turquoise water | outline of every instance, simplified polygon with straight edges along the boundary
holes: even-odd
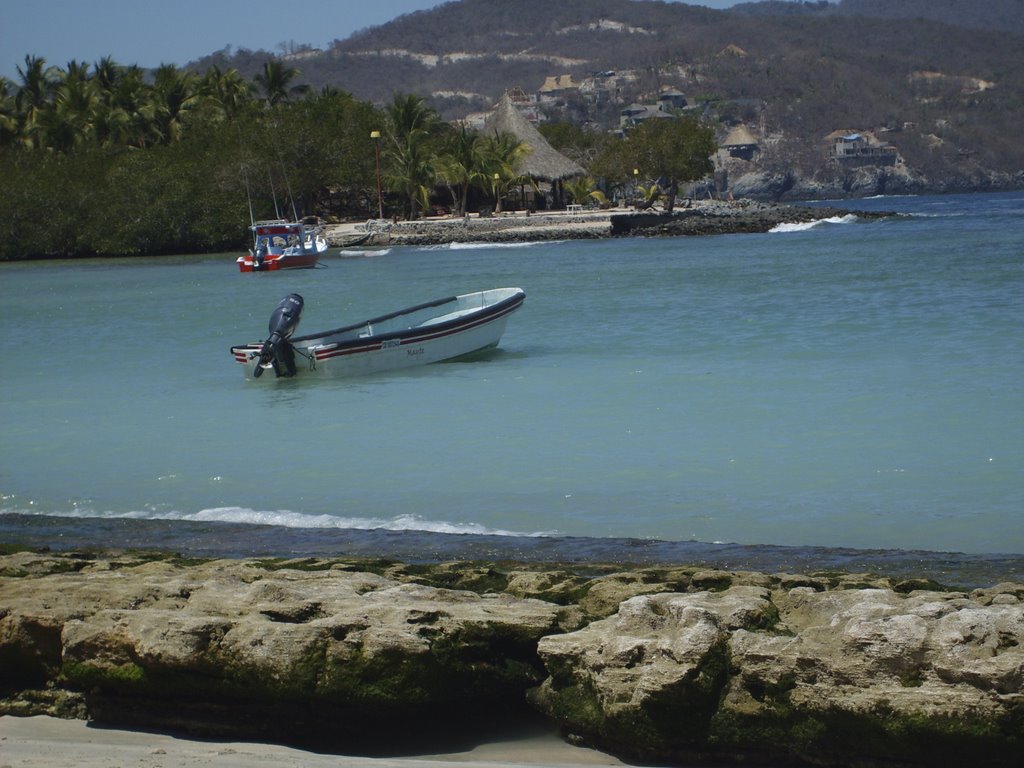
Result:
[[[1,265],[0,538],[14,538],[25,520],[57,518],[48,530],[69,536],[119,520],[163,520],[160,530],[202,522],[203,537],[236,536],[225,523],[274,524],[283,540],[312,531],[370,529],[479,536],[548,536],[979,553],[1024,553],[1024,194],[874,199],[844,205],[910,213],[898,219],[847,221],[767,234],[540,243],[517,247],[400,248],[327,257],[323,269],[241,276],[231,255]],[[227,351],[231,344],[260,340],[277,300],[293,291],[306,297],[300,333],[310,333],[443,296],[501,286],[521,286],[528,296],[497,351],[484,359],[348,381],[246,380]]]

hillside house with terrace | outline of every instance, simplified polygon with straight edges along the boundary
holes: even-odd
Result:
[[[827,138],[829,146],[829,155],[831,159],[845,166],[894,166],[902,163],[897,148],[889,143],[880,141],[872,133],[842,130],[831,133]]]

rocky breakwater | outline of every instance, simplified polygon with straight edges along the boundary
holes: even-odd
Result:
[[[326,733],[339,751],[377,739],[380,752],[417,726],[458,735],[484,722],[514,717],[527,700],[572,738],[631,760],[670,764],[702,759],[804,761],[818,765],[1016,765],[1024,742],[1024,584],[1005,584],[969,592],[950,591],[930,582],[835,574],[800,576],[674,568],[554,567],[460,563],[425,565],[345,560],[222,560],[188,563],[166,556],[131,554],[96,556],[21,552],[0,557],[0,713],[76,715],[104,723],[303,742]]]
[[[337,227],[327,231],[328,244],[341,246],[347,238],[359,238],[361,233],[370,237],[363,243],[368,246],[429,246],[453,243],[511,243],[602,238],[610,235],[609,215],[606,211],[557,212],[530,214],[520,211],[485,216],[435,217],[420,220],[391,222],[382,219],[348,227],[350,234]]]
[[[328,242],[334,247],[344,247],[347,241],[367,246],[429,246],[453,243],[513,243],[603,238],[615,236],[672,236],[767,232],[779,224],[808,222],[852,216],[862,219],[885,218],[896,214],[884,212],[853,212],[845,209],[762,202],[744,199],[736,201],[688,200],[671,212],[661,210],[637,211],[624,208],[603,210],[559,211],[527,215],[524,211],[486,216],[449,217],[397,222],[377,220],[359,224],[337,225],[327,231]]]
[[[352,242],[362,246],[434,246],[455,243],[521,243],[618,237],[669,237],[687,234],[724,234],[742,232],[765,232],[780,224],[809,222],[849,216],[866,219],[891,217],[894,213],[854,211],[838,208],[792,205],[745,200],[727,201],[687,201],[673,211],[636,211],[625,208],[571,212],[560,211],[530,214],[520,211],[489,216],[437,217],[411,221],[373,220],[365,223],[336,225],[327,230],[327,240],[334,247],[343,248]]]
[[[763,233],[783,224],[808,223],[832,219],[839,220],[850,217],[867,220],[893,217],[895,213],[854,211],[832,207],[807,206],[762,202],[744,199],[735,201],[702,201],[692,202],[670,212],[656,211],[615,214],[610,217],[610,231],[614,236],[669,236],[756,233]]]

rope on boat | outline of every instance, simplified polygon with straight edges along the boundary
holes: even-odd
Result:
[[[309,365],[308,369],[311,371],[316,371],[316,359],[315,354],[307,354],[293,346],[293,351],[302,357],[307,358]]]

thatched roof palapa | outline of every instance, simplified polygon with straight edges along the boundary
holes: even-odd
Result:
[[[587,172],[583,167],[555,150],[535,127],[521,115],[512,102],[508,94],[505,94],[485,121],[483,130],[488,133],[494,132],[512,134],[521,142],[529,146],[531,150],[520,162],[517,172],[535,179],[553,182],[579,176],[585,176]]]
[[[759,142],[745,126],[740,125],[733,128],[722,142],[722,147],[757,146]]]

